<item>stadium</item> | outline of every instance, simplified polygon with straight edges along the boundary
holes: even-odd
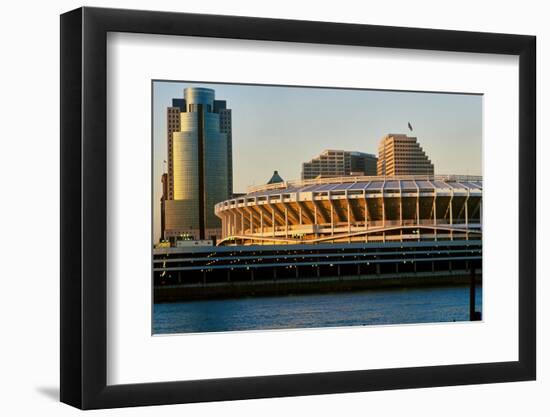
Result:
[[[384,177],[374,176],[324,178],[296,181],[288,181],[249,188],[247,194],[215,204],[215,214],[222,220],[222,238],[217,242],[218,246],[336,243],[427,241],[481,239],[482,229],[482,177],[472,176],[448,176],[417,175]]]

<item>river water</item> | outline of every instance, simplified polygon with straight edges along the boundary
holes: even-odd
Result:
[[[153,312],[153,334],[212,332],[300,328],[339,327],[346,326],[465,321],[469,320],[469,286],[446,286],[399,289],[381,289],[358,292],[249,298],[236,299],[155,304]],[[481,312],[482,296],[481,286],[476,289],[476,310]]]

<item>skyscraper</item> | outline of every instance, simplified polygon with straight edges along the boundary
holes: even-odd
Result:
[[[174,188],[173,180],[174,176],[173,169],[173,133],[179,131],[180,131],[180,114],[186,111],[185,99],[172,99],[172,107],[167,107],[167,118],[166,122],[167,128],[167,163],[168,167],[167,186],[168,190],[167,199],[169,200],[173,200],[173,186]]]
[[[340,150],[324,150],[321,154],[315,157],[310,162],[304,162],[302,166],[302,179],[312,179],[320,177],[338,177],[350,175],[376,175],[376,163],[377,159],[375,155],[359,152],[352,152]]]
[[[418,142],[416,137],[409,137],[403,134],[389,134],[381,139],[379,146],[379,155],[377,165],[377,175],[383,176],[404,175],[434,175],[434,167],[427,155]]]
[[[376,175],[377,171],[377,157],[374,155],[366,153],[353,151],[354,152],[349,152],[350,156],[350,171],[349,175],[365,175],[367,176]]]
[[[172,238],[183,235],[193,239],[202,239],[220,236],[220,222],[214,212],[214,204],[230,197],[232,190],[232,157],[231,110],[226,108],[226,101],[215,100],[215,91],[207,88],[185,88],[183,99],[174,99],[167,111],[168,187],[168,198],[165,202],[165,238]]]

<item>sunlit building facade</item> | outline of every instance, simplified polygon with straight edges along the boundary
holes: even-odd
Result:
[[[350,175],[364,176],[365,175],[376,175],[377,163],[377,159],[375,155],[359,152],[352,152],[340,150],[324,150],[323,152],[309,161],[302,164],[302,171],[301,178],[304,180],[319,178],[338,177]]]
[[[430,241],[480,239],[482,232],[482,178],[470,176],[418,176],[371,177],[346,177],[284,182],[251,187],[246,195],[218,203],[214,209],[222,221],[222,239],[218,244],[227,245],[326,243]]]
[[[382,176],[407,175],[434,175],[434,166],[418,142],[416,137],[412,137],[402,134],[390,134],[381,139],[379,146],[379,154],[377,164],[377,175]]]
[[[183,236],[190,239],[218,238],[221,234],[221,222],[214,212],[214,204],[230,197],[232,191],[231,110],[227,109],[225,101],[215,100],[215,91],[207,88],[187,88],[184,92],[184,98],[173,100],[173,107],[168,108],[168,199],[164,202],[165,210],[165,225],[164,236],[169,239]]]

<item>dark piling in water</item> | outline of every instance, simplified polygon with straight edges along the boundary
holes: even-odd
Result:
[[[476,279],[475,268],[470,268],[470,288],[469,305],[469,309],[470,321],[477,321],[481,320],[481,312],[477,312],[475,309],[476,289]]]

